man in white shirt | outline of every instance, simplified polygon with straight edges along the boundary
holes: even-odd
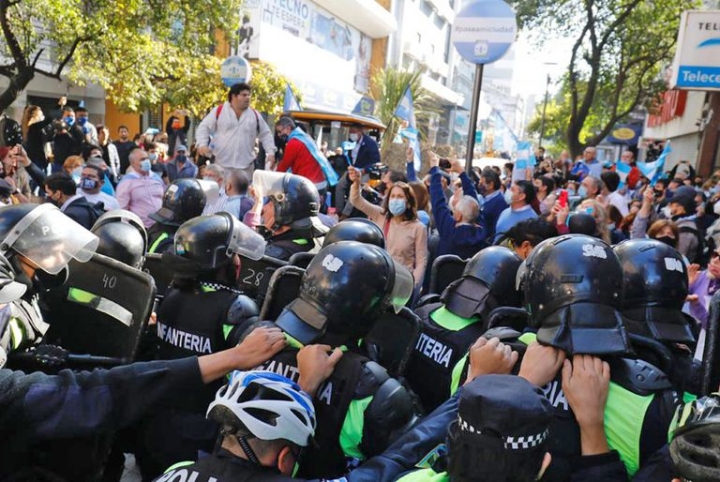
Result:
[[[211,215],[221,211],[225,211],[225,206],[228,200],[228,196],[225,191],[225,178],[224,169],[216,164],[210,164],[204,167],[203,180],[216,183],[219,187],[218,196],[214,203],[209,200],[208,201],[201,215]]]
[[[245,83],[240,83],[232,86],[229,91],[227,101],[214,109],[204,118],[198,127],[196,135],[197,150],[200,155],[208,157],[215,155],[215,163],[221,166],[226,170],[242,170],[248,178],[252,179],[254,169],[255,151],[255,140],[259,139],[266,152],[265,166],[274,167],[276,148],[271,130],[259,113],[250,107],[251,93],[251,86]]]
[[[120,209],[119,203],[116,198],[101,191],[103,185],[105,181],[104,176],[101,169],[94,165],[86,164],[81,171],[81,177],[76,194],[85,197],[90,204],[95,204],[102,202],[106,211]]]

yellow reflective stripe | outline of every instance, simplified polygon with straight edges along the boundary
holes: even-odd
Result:
[[[10,330],[11,346],[12,344],[13,349],[17,349],[21,344],[25,337],[24,334],[24,330],[17,318],[12,318],[9,322],[8,326]]]
[[[611,381],[609,388],[604,420],[607,441],[610,448],[618,451],[619,455],[631,477],[638,471],[640,463],[640,437],[646,413],[653,400],[653,395],[645,396],[638,395]]]
[[[362,440],[364,425],[364,413],[374,396],[369,396],[365,398],[351,401],[340,434],[340,445],[345,455],[363,461],[365,457],[360,450],[359,446]]]
[[[431,313],[430,318],[440,326],[448,330],[455,331],[459,331],[475,323],[479,320],[478,317],[465,318],[457,315],[448,310],[444,305]]]
[[[179,462],[173,465],[167,469],[164,473],[166,474],[170,472],[179,468],[188,466],[193,464],[195,462],[189,461],[182,461],[184,462]]]
[[[223,324],[223,336],[225,340],[227,340],[229,335],[232,330],[236,325]]]
[[[309,241],[306,239],[296,239],[292,241],[292,242],[299,245],[305,245],[309,244]]]
[[[458,362],[455,366],[452,371],[451,378],[450,392],[449,397],[455,394],[461,384],[460,379],[464,367],[467,362],[468,354],[466,353]]]
[[[169,238],[169,234],[164,232],[155,240],[155,241],[151,246],[149,250],[149,253],[155,253],[158,247],[165,239]]]
[[[537,334],[535,333],[527,332],[518,337],[518,340],[526,345],[529,345],[536,341],[537,341]]]

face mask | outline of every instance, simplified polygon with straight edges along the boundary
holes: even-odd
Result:
[[[213,178],[209,176],[203,176],[202,180],[215,182],[217,181]]]
[[[576,194],[574,189],[567,189],[568,195],[571,196],[575,196],[575,194]]]
[[[186,155],[177,155],[176,158],[177,161],[181,163],[185,163],[187,160],[187,159]]]
[[[357,142],[359,135],[356,133],[352,133],[349,135],[349,139],[353,142]]]
[[[63,119],[68,126],[72,126],[74,124],[75,120],[75,118],[70,116],[68,116]]]
[[[98,185],[98,181],[93,179],[87,178],[81,178],[79,185],[81,189],[86,190],[91,190],[89,191],[96,189]]]
[[[588,194],[586,189],[585,186],[580,186],[579,190],[578,191],[578,195],[583,198],[586,198]]]
[[[661,236],[663,237],[659,237],[655,238],[656,240],[668,245],[674,248],[676,247],[676,239],[672,237],[666,236]]]
[[[156,153],[150,153],[149,155],[149,159],[151,162],[155,162],[158,158],[158,154]]]
[[[510,205],[512,204],[513,200],[513,195],[511,190],[509,189],[507,190],[506,190],[504,194],[504,198],[507,204]]]
[[[671,210],[669,206],[663,207],[661,211],[665,218],[671,218],[672,216]]]
[[[88,121],[88,118],[84,117],[79,117],[77,120],[79,125],[82,126],[86,125]]]
[[[406,201],[403,199],[390,199],[388,204],[388,208],[391,213],[396,216],[403,214],[406,210]]]
[[[151,162],[149,159],[145,159],[140,162],[140,169],[144,172],[149,172],[151,169]]]

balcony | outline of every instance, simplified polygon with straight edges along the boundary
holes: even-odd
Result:
[[[336,0],[314,0],[314,3],[351,25],[370,37],[376,39],[386,37],[397,30],[397,22],[394,16],[387,10],[374,0],[347,0],[340,2]]]

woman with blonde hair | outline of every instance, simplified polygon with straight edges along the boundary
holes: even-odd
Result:
[[[35,105],[27,105],[24,110],[21,125],[22,134],[25,141],[24,146],[31,161],[44,170],[46,169],[48,162],[45,150],[45,146],[52,136],[52,119],[45,117],[40,107]]]
[[[578,207],[577,211],[584,212],[593,216],[596,222],[597,228],[597,236],[607,243],[612,244],[609,227],[610,219],[606,208],[599,202],[593,199],[586,199]]]

